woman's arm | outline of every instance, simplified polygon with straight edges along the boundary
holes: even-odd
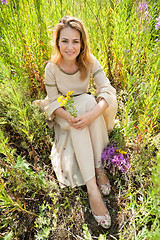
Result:
[[[54,115],[56,115],[66,120],[67,122],[71,116],[70,113],[65,110],[61,107],[59,108],[58,108],[54,111]]]
[[[76,119],[72,116],[71,115],[68,111],[64,110],[61,106],[60,108],[58,108],[54,111],[54,115],[56,115],[64,119],[68,122],[71,127],[73,127],[78,128],[73,125],[78,122],[76,121],[78,120],[74,120]]]
[[[64,119],[68,122],[70,126],[80,130],[86,127],[90,124],[100,115],[101,115],[108,106],[108,103],[103,99],[101,99],[97,105],[96,103],[96,105],[91,111],[87,112],[84,114],[78,117],[74,118],[74,117],[70,115],[70,113],[65,110],[61,107],[57,109],[54,111],[54,115],[56,115]]]
[[[86,127],[92,123],[97,117],[101,115],[108,106],[108,103],[105,101],[107,100],[101,99],[99,102],[91,111],[87,112],[79,117],[74,118],[70,118],[69,121],[68,121],[71,126],[75,128],[80,130]]]

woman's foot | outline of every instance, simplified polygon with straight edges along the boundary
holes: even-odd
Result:
[[[91,180],[86,184],[88,193],[89,199],[90,204],[93,216],[99,225],[100,225],[105,228],[109,228],[111,224],[111,219],[107,208],[106,207],[99,190],[98,187],[96,183],[96,179],[95,178]]]
[[[93,216],[98,224],[98,225],[102,226],[102,227],[107,229],[110,228],[111,224],[111,218],[108,211],[107,212],[104,216],[96,216],[96,215],[92,213],[93,215]]]
[[[101,195],[99,190],[97,186],[95,186],[97,187],[93,189],[92,192],[88,192],[90,207],[91,205],[91,209],[94,214],[98,216],[102,216],[106,214],[107,210],[107,209]]]

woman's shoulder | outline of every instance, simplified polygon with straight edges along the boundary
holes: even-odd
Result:
[[[92,73],[93,72],[98,68],[102,68],[100,63],[96,57],[92,54],[91,55],[90,54],[92,63],[91,68]]]
[[[48,75],[53,75],[55,78],[56,72],[56,67],[57,69],[56,65],[57,64],[51,61],[48,61],[45,67],[45,75],[50,74]]]
[[[45,82],[48,83],[52,82],[54,80],[55,82],[55,66],[54,65],[56,64],[52,63],[54,62],[48,61],[45,67]]]
[[[45,67],[45,70],[48,70],[53,71],[54,69],[54,65],[55,65],[52,61],[48,61]]]
[[[96,61],[98,61],[96,57],[92,54],[90,54],[90,58],[93,65]]]

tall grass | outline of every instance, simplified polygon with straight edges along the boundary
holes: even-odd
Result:
[[[126,0],[116,1],[92,0],[60,0],[8,0],[8,5],[0,1],[0,50],[1,54],[0,61],[0,117],[0,159],[1,163],[0,188],[0,206],[2,219],[0,227],[2,236],[6,239],[22,239],[22,235],[28,239],[57,239],[64,239],[67,235],[69,239],[89,239],[94,238],[105,239],[159,239],[159,201],[158,197],[159,191],[158,173],[159,169],[159,157],[158,152],[160,148],[159,120],[160,88],[160,32],[155,27],[160,11],[158,1],[154,0],[149,2]],[[43,99],[46,95],[44,84],[44,68],[52,53],[54,28],[60,18],[65,15],[73,15],[83,20],[88,31],[91,51],[99,60],[112,84],[116,88],[119,105],[117,117],[117,123],[114,130],[110,136],[111,141],[115,141],[130,152],[131,164],[132,166],[129,179],[124,181],[123,176],[111,177],[114,187],[117,200],[118,198],[119,220],[113,218],[113,226],[117,225],[107,232],[98,229],[85,220],[83,215],[88,207],[86,200],[86,193],[82,190],[68,190],[70,194],[58,189],[50,164],[49,155],[54,136],[53,131],[46,126],[45,117],[38,109],[32,106],[32,101],[36,99]],[[24,230],[23,227],[29,215],[30,222]],[[111,209],[111,216],[115,210]],[[20,228],[17,232],[16,225]],[[114,198],[113,194],[110,199]]]

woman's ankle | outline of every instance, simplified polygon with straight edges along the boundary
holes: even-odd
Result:
[[[92,194],[94,192],[98,191],[98,187],[96,181],[96,177],[94,177],[86,183],[87,190],[88,194]]]
[[[108,178],[103,168],[96,168],[96,176],[97,184],[99,185],[103,185],[107,183],[108,182],[109,182]]]

